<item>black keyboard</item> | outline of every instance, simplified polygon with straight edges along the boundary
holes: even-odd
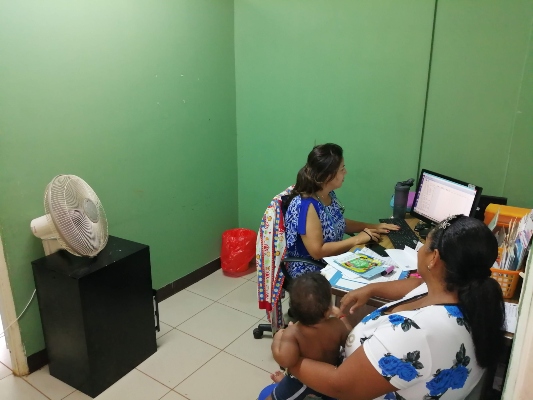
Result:
[[[392,224],[400,226],[400,230],[396,231],[391,231],[387,234],[390,240],[396,249],[404,249],[405,245],[415,249],[419,239],[418,237],[404,219],[394,218],[390,218],[388,219],[379,219],[380,223],[385,223]]]

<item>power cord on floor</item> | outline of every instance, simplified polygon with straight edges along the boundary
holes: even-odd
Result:
[[[15,321],[14,321],[10,324],[0,333],[0,338],[4,337],[5,336],[5,332],[16,322],[17,322],[24,313],[28,307],[31,303],[36,293],[36,290],[34,290],[32,295],[29,301],[24,309],[16,319]]]

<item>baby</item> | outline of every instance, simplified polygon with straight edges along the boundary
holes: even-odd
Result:
[[[298,277],[293,280],[289,289],[291,314],[299,321],[279,331],[275,334],[271,348],[274,356],[280,365],[287,368],[286,372],[290,371],[290,367],[296,364],[299,358],[303,357],[336,365],[339,363],[340,347],[344,345],[349,333],[346,325],[338,318],[330,318],[332,314],[338,313],[339,310],[331,305],[331,286],[325,277],[318,273],[308,273]],[[279,383],[267,400],[300,400],[309,395],[313,395],[320,399],[331,399],[311,389],[289,374],[283,375],[280,371],[271,376],[274,381]]]

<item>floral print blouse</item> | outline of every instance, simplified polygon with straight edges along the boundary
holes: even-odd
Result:
[[[359,346],[363,346],[366,356],[377,371],[399,390],[377,398],[390,400],[413,399],[421,400],[440,399],[445,400],[464,399],[472,390],[479,381],[484,371],[476,362],[473,341],[460,309],[457,305],[449,304],[428,306],[415,310],[387,314],[387,310],[397,304],[428,292],[427,286],[423,284],[402,299],[388,304],[366,316],[352,331],[348,337],[345,348],[346,356],[352,354]]]
[[[329,206],[325,206],[321,203],[312,197],[304,198],[297,196],[293,198],[285,215],[285,224],[287,249],[286,256],[293,257],[312,258],[302,242],[301,235],[306,235],[306,229],[307,213],[310,206],[314,206],[322,225],[323,240],[325,243],[338,241],[342,240],[346,226],[341,207],[333,190],[330,194],[332,201]],[[319,272],[321,268],[304,262],[291,262],[287,264],[288,273],[293,278],[309,272]]]

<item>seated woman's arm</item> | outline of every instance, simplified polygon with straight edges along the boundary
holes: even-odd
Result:
[[[390,300],[398,300],[402,298],[414,289],[423,283],[423,279],[411,278],[388,282],[371,283],[361,288],[350,291],[341,299],[341,311],[345,313],[352,313],[360,307],[366,304],[371,297],[378,297]]]
[[[363,231],[364,229],[368,229],[375,230],[376,233],[381,234],[385,234],[392,230],[397,230],[400,228],[396,225],[383,223],[373,224],[362,222],[352,220],[345,218],[346,226],[345,233],[354,233]]]
[[[365,233],[361,233],[358,235],[341,241],[324,243],[322,227],[321,223],[315,208],[311,206],[308,209],[306,220],[306,233],[301,235],[302,240],[305,247],[311,256],[316,259],[321,259],[328,256],[338,255],[348,251],[353,247],[366,243],[371,239],[369,235]]]
[[[377,371],[368,359],[362,347],[360,347],[351,355],[338,367],[329,364],[308,359],[300,358],[298,362],[290,369],[291,374],[298,378],[301,382],[315,390],[328,396],[341,400],[368,400],[398,390]]]

